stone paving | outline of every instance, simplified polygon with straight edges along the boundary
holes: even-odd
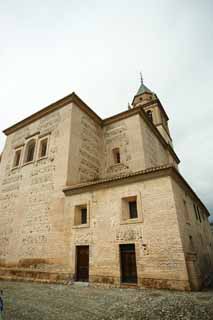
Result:
[[[118,289],[114,288],[108,289],[90,287],[83,285],[55,285],[34,283],[12,282],[0,281],[0,287],[4,292],[4,301],[5,305],[4,320],[54,320],[58,319],[69,320],[96,320],[127,319],[156,320],[160,319],[185,320],[213,320],[213,291],[194,292],[192,293],[163,290],[143,289]]]

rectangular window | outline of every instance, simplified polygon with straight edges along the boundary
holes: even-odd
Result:
[[[200,211],[198,205],[197,207],[197,211],[200,223],[202,222],[201,217]]]
[[[184,214],[186,222],[189,222],[189,214],[187,204],[185,200],[183,200],[184,212]]]
[[[87,208],[81,208],[81,224],[86,224],[87,222]]]
[[[115,164],[119,164],[121,161],[120,156],[120,152],[119,148],[115,148],[114,150],[113,148],[113,152],[114,162]]]
[[[84,205],[79,205],[75,206],[74,215],[74,226],[83,226],[83,225],[87,226],[89,221],[87,204],[82,204]]]
[[[138,219],[139,216],[138,211],[139,213],[138,206],[138,201],[137,196],[131,196],[123,198],[122,199],[122,221],[124,222],[133,219]],[[141,217],[140,218],[141,220]]]
[[[195,248],[193,239],[191,235],[189,237],[189,251],[191,252],[195,252]]]
[[[129,204],[129,218],[132,219],[136,218],[138,217],[137,210],[137,205],[136,200],[132,201],[131,201],[127,204]]]
[[[195,204],[193,204],[195,214],[196,218],[196,220],[198,220],[198,216],[197,211]]]

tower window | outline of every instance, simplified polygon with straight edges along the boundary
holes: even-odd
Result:
[[[187,223],[188,221],[189,223],[189,214],[188,210],[187,203],[184,199],[183,201],[184,215]]]
[[[34,160],[34,156],[35,152],[36,141],[34,139],[30,141],[29,141],[26,147],[26,150],[25,163],[32,162]]]
[[[13,166],[14,168],[19,166],[20,165],[21,155],[21,150],[17,150],[15,153],[14,163]]]
[[[195,216],[196,216],[196,220],[198,220],[198,218],[197,209],[195,204],[193,204],[194,208]]]
[[[192,237],[190,234],[189,239],[189,248],[190,252],[194,252],[195,250],[194,242]]]
[[[116,149],[113,149],[114,162],[117,164],[121,162],[120,156],[120,152],[119,148],[114,148]]]
[[[44,138],[46,139],[42,139],[40,142],[39,154],[39,158],[42,158],[46,156],[47,154],[48,142],[48,138]]]
[[[149,120],[153,122],[153,118],[152,111],[149,110],[146,112],[149,119]]]
[[[200,211],[198,205],[197,207],[197,211],[200,223],[202,222],[201,217]]]

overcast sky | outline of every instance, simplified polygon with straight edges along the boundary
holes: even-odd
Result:
[[[213,0],[111,0],[106,1],[48,0],[18,0],[1,0],[0,5],[0,131],[38,110],[74,91],[97,113],[102,117],[107,117],[125,110],[140,85],[139,72],[143,72],[145,84],[158,95],[170,119],[169,123],[176,151],[181,160],[181,172],[212,213],[213,211],[213,131],[212,127],[213,117],[212,87],[213,77]],[[0,134],[0,150],[4,148],[5,136]]]

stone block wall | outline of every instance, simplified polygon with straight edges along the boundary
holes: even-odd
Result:
[[[90,282],[106,283],[120,286],[121,273],[120,270],[120,262],[119,245],[134,243],[136,248],[136,254],[138,281],[139,286],[182,289],[186,290],[190,289],[188,276],[178,223],[175,203],[173,193],[171,179],[167,177],[141,182],[133,183],[124,185],[105,188],[94,191],[74,195],[66,197],[65,213],[66,217],[69,222],[70,238],[70,246],[69,250],[70,264],[70,270],[73,277],[75,277],[76,267],[76,246],[83,245],[89,245],[90,261],[89,267],[90,271],[89,276]],[[139,220],[133,221],[123,221],[122,216],[122,197],[137,196],[141,204]],[[75,211],[75,206],[89,204],[89,221],[87,225],[76,227],[73,222]]]
[[[7,137],[0,168],[0,267],[27,268],[39,270],[51,270],[54,264],[54,270],[62,270],[66,262],[64,211],[64,196],[62,189],[66,182],[68,162],[68,142],[71,119],[71,105],[67,105],[59,110],[52,113],[11,134]],[[35,139],[36,143],[35,158],[31,163],[23,164],[26,145],[30,139]],[[38,160],[38,152],[39,140],[44,137],[49,137],[47,157]],[[21,163],[19,167],[13,168],[15,152],[16,148],[22,148]]]
[[[189,272],[195,279],[191,279],[195,288],[199,288],[209,272],[213,271],[213,236],[211,232],[208,220],[208,216],[205,208],[203,208],[200,204],[189,192],[185,192],[176,181],[172,182],[174,193],[174,197],[176,205],[178,219],[180,230],[181,237],[186,258],[188,264]]]
[[[144,153],[145,163],[145,168],[148,168],[162,165],[170,163],[169,159],[168,152],[159,140],[154,134],[149,127],[142,118],[140,118],[141,130],[141,134],[143,138]]]
[[[145,169],[145,158],[143,146],[143,138],[141,134],[140,125],[140,116],[137,114],[133,116],[113,123],[108,125],[104,126],[103,130],[104,146],[104,159],[102,167],[102,178],[118,175],[124,173],[133,172]],[[113,156],[113,149],[117,149],[115,148],[119,148],[120,153],[121,163],[117,165],[114,161]]]
[[[101,124],[99,124],[84,112],[77,106],[73,103],[72,114],[71,129],[69,135],[70,135],[69,150],[69,163],[67,181],[67,185],[72,185],[78,183],[94,180],[100,178],[101,172],[101,167],[103,160],[103,135],[102,131]]]

